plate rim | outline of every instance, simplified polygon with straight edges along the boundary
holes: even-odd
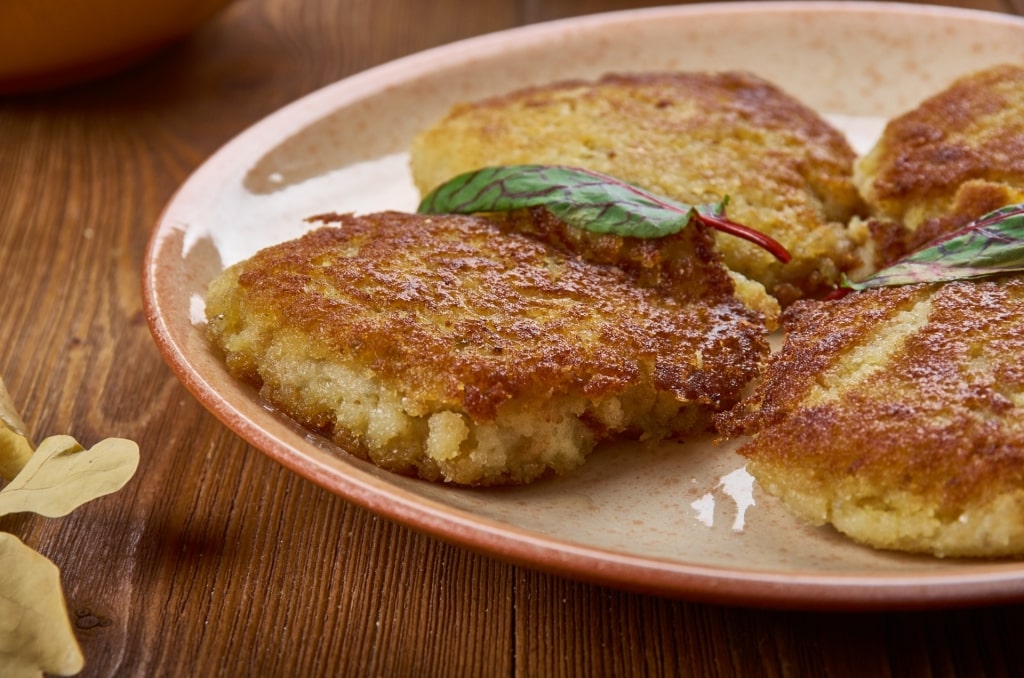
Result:
[[[184,227],[172,219],[175,207],[208,178],[240,164],[232,152],[260,137],[279,138],[315,122],[341,106],[444,65],[456,65],[469,55],[480,56],[504,51],[498,46],[514,38],[520,46],[543,42],[566,28],[605,28],[619,22],[694,15],[802,12],[820,14],[851,12],[963,18],[1024,27],[1021,17],[982,10],[898,2],[770,0],[651,7],[598,13],[521,26],[467,38],[395,59],[350,75],[303,95],[242,130],[197,166],[165,204],[151,232],[144,254],[142,272],[142,301],[147,324],[163,360],[188,391],[230,431],[290,471],[362,508],[438,539],[504,561],[574,579],[636,592],[682,598],[692,601],[780,609],[847,610],[916,609],[1024,601],[1024,563],[996,561],[968,564],[970,569],[924,575],[862,575],[809,571],[785,573],[743,568],[687,563],[661,557],[644,557],[571,542],[486,517],[418,495],[359,470],[350,473],[325,465],[309,466],[309,455],[264,430],[228,402],[195,368],[167,325],[158,264]]]

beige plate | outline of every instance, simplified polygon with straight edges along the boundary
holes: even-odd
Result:
[[[464,490],[417,481],[385,473],[299,431],[230,377],[204,340],[201,324],[205,284],[225,266],[266,245],[301,233],[301,217],[332,210],[414,209],[416,202],[403,155],[414,134],[456,102],[556,79],[597,76],[608,71],[663,69],[747,69],[772,80],[838,122],[862,149],[884,118],[904,110],[964,72],[1002,61],[1024,62],[1024,22],[1007,16],[932,7],[893,4],[763,2],[698,5],[612,13],[532,26],[460,42],[399,60],[335,83],[292,104],[245,131],[206,162],[175,195],[156,228],[145,260],[144,293],[149,323],[160,350],[176,374],[205,406],[247,441],[298,474],[370,510],[436,536],[497,557],[565,575],[636,590],[709,601],[782,607],[845,608],[921,607],[1024,599],[1024,563],[941,560],[880,552],[854,545],[830,530],[802,526],[750,482],[738,455],[706,442],[641,451],[628,445],[599,449],[575,475],[518,489]]]

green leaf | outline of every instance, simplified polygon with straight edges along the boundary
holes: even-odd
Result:
[[[995,210],[959,230],[937,240],[859,282],[843,281],[843,287],[854,290],[930,282],[939,282],[984,277],[1007,272],[1024,271],[1024,203]]]
[[[15,536],[0,532],[0,674],[13,678],[41,676],[45,673],[68,676],[80,672],[84,665],[84,659],[73,632],[67,612],[58,569],[53,563],[24,544]]]
[[[434,190],[422,201],[418,211],[425,213],[473,213],[511,210],[542,205],[566,223],[596,232],[643,238],[659,237],[680,231],[690,223],[696,208],[664,199],[659,199],[622,182],[598,173],[562,166],[519,165],[489,167],[457,176]]]
[[[139,461],[138,446],[133,441],[114,438],[104,440],[85,451],[72,436],[60,435],[44,439],[19,474],[0,491],[0,516],[17,512],[32,512],[48,517],[63,516],[90,500],[115,492],[125,485],[135,472]]]
[[[726,199],[719,203],[693,206],[658,196],[608,175],[586,169],[557,165],[515,165],[487,167],[459,175],[432,190],[419,205],[418,212],[426,214],[468,214],[507,211],[541,206],[571,226],[594,232],[641,238],[659,238],[678,232],[696,220],[708,226],[748,240],[766,249],[782,261],[789,261],[789,254],[781,245],[762,233],[724,218]]]

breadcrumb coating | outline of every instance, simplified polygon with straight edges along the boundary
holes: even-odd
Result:
[[[920,285],[864,291],[834,302],[799,302],[784,313],[785,344],[772,359],[753,397],[718,421],[728,435],[753,434],[754,438],[739,450],[749,459],[748,469],[768,492],[781,498],[793,511],[814,524],[830,524],[856,540],[875,547],[956,556],[1003,556],[1024,554],[1024,361],[1024,277],[1008,277],[991,281]]]
[[[224,353],[229,372],[257,386],[265,399],[300,423],[330,437],[347,450],[392,471],[466,485],[520,484],[577,467],[598,441],[614,438],[648,440],[677,439],[708,430],[712,414],[735,404],[768,355],[765,327],[759,318],[735,298],[729,277],[714,255],[698,265],[713,279],[700,293],[685,299],[665,292],[665,286],[638,284],[638,271],[587,261],[567,250],[478,217],[413,215],[391,212],[362,216],[324,215],[318,219],[329,224],[295,240],[270,247],[227,270],[210,285],[206,307],[209,337]],[[696,252],[710,250],[707,232],[696,227],[677,234],[674,246]]]
[[[599,171],[688,204],[716,202],[729,196],[729,218],[766,233],[782,243],[794,257],[784,266],[759,247],[731,236],[716,234],[727,267],[761,284],[784,305],[832,286],[842,272],[858,267],[857,248],[845,224],[864,209],[852,179],[853,152],[843,135],[812,110],[767,81],[747,73],[661,73],[610,75],[593,82],[573,81],[526,89],[483,101],[462,103],[415,139],[410,153],[414,181],[424,194],[455,175],[485,166],[533,163],[571,165]]]
[[[889,121],[878,143],[855,164],[854,180],[869,206],[878,265],[883,265],[937,237],[960,228],[990,211],[1024,201],[1024,67],[1005,64],[964,76],[909,111]]]

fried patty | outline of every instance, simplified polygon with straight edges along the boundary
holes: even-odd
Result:
[[[784,304],[832,285],[840,273],[859,264],[846,223],[864,207],[852,182],[853,151],[842,134],[809,108],[767,81],[746,72],[610,75],[594,82],[572,81],[527,89],[490,99],[457,105],[442,119],[416,137],[411,149],[412,174],[423,194],[456,175],[485,166],[532,163],[571,165],[599,171],[688,204],[715,202],[729,196],[729,218],[773,236],[793,253],[793,260],[784,266],[759,247],[725,234],[717,239],[728,267],[762,284]]]
[[[559,247],[478,217],[413,215],[390,212],[363,216],[325,215],[318,219],[329,224],[295,240],[272,246],[231,267],[211,283],[206,302],[209,337],[224,353],[229,372],[257,386],[264,398],[300,423],[326,435],[351,452],[395,472],[468,485],[522,483],[577,467],[597,442],[611,438],[676,439],[707,430],[713,413],[736,404],[744,387],[757,375],[768,351],[763,323],[733,295],[728,276],[713,254],[709,234],[700,227],[685,228],[670,245],[707,257],[696,267],[714,278],[699,294],[680,299],[656,283],[641,284],[640,269],[592,263]]]
[[[722,417],[723,430],[731,434],[749,433],[756,436],[740,450],[749,460],[748,468],[764,488],[812,524],[830,523],[853,539],[876,547],[930,553],[941,556],[1002,556],[1024,554],[1024,349],[1024,277],[1009,277],[992,281],[920,285],[860,292],[835,302],[799,302],[783,314],[786,336],[783,348],[771,360],[764,379],[749,402]]]
[[[967,75],[904,114],[891,120],[876,145],[855,164],[854,180],[872,211],[880,264],[891,261],[941,235],[956,230],[983,215],[1005,205],[1024,202],[1024,66],[1004,65]]]

